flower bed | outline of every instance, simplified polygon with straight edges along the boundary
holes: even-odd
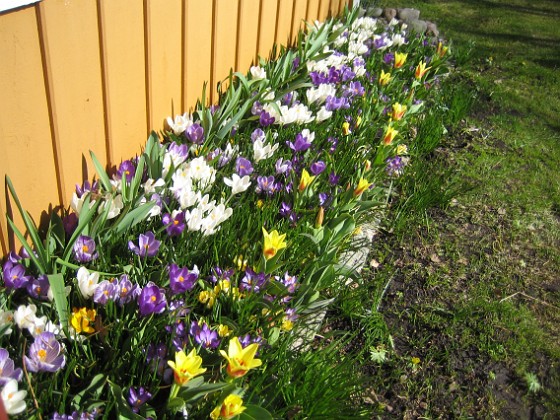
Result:
[[[330,305],[325,293],[346,285],[339,280],[357,275],[352,268],[340,263],[340,255],[351,247],[353,234],[386,203],[392,179],[403,171],[410,156],[405,142],[411,138],[409,130],[435,96],[438,74],[445,74],[446,49],[440,41],[407,32],[404,24],[360,17],[355,10],[342,18],[315,25],[299,38],[297,48],[280,51],[279,57],[251,68],[247,74],[232,74],[218,104],[207,108],[204,93],[194,113],[168,118],[169,130],[150,136],[143,152],[108,175],[92,154],[99,175],[96,181],[77,186],[70,209],[62,217],[53,212],[46,234],[41,236],[23,209],[9,180],[7,184],[26,222],[32,241],[18,253],[12,252],[4,263],[0,321],[0,376],[3,401],[9,413],[24,417],[75,418],[115,417],[117,413],[127,418],[172,418],[188,415],[193,418],[269,418],[290,408],[290,397],[273,385],[289,371],[294,384],[303,381],[305,373],[286,370],[286,363],[307,349],[309,324],[316,313]]]

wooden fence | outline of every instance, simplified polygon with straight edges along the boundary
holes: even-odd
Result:
[[[95,173],[89,158],[89,149],[107,166],[115,165],[139,152],[151,130],[162,130],[165,117],[189,111],[200,96],[204,81],[211,87],[228,75],[231,68],[245,72],[258,57],[267,57],[274,43],[285,45],[294,39],[304,20],[321,20],[340,13],[349,0],[44,0],[38,3],[0,14],[0,175],[10,177],[24,206],[38,224],[43,209],[68,206],[75,184],[91,178]],[[4,215],[8,213],[22,227],[21,219],[4,183],[0,193],[0,242],[3,256],[14,246],[14,237],[9,232]]]

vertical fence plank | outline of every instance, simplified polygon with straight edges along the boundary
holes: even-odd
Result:
[[[40,14],[40,32],[43,40],[49,100],[51,107],[54,142],[62,186],[62,198],[64,205],[68,206],[75,184],[93,177],[95,170],[91,164],[88,149],[101,158],[105,158],[106,154],[104,138],[104,116],[102,86],[100,70],[100,53],[98,40],[97,11],[95,0],[86,0],[78,3],[58,0],[41,3],[37,6]]]
[[[3,236],[8,234],[7,224],[4,216],[6,212],[12,213],[17,225],[22,229],[23,225],[14,202],[6,196],[5,175],[10,177],[25,208],[38,225],[41,213],[49,202],[58,205],[57,175],[55,170],[48,105],[44,81],[36,12],[34,6],[0,15],[2,22],[0,26],[0,56],[2,60],[0,67],[0,138],[0,174],[2,181],[0,192],[0,222]],[[15,246],[16,243],[10,235],[10,239],[4,238],[2,242],[3,252],[7,252],[6,245]]]
[[[318,19],[319,13],[320,0],[308,0],[308,4],[306,18],[307,21],[313,23],[314,21]]]
[[[305,23],[306,15],[308,7],[307,0],[295,0],[294,3],[293,15],[292,24],[292,31],[291,29],[292,37],[292,42],[297,42],[297,35],[300,30],[305,28]]]
[[[278,6],[276,0],[261,0],[261,4],[259,22],[258,47],[258,56],[268,60],[271,49],[276,42],[277,14]]]
[[[147,56],[146,64],[147,68],[149,107],[150,112],[148,124],[148,129],[158,131],[163,129],[165,118],[182,112],[183,108],[181,86],[182,76],[182,7],[181,0],[148,0],[146,10],[146,26]]]
[[[113,0],[99,2],[99,20],[100,24],[103,59],[103,69],[105,88],[105,97],[108,150],[109,154],[108,158],[110,163],[118,165],[121,160],[130,158],[136,154],[145,143],[147,131],[147,112],[145,62],[144,27],[144,10],[142,1]]]
[[[291,43],[292,16],[293,8],[293,0],[278,0],[278,10],[277,21],[276,38],[275,40],[276,44],[286,46]]]
[[[183,108],[185,111],[195,106],[197,100],[201,94],[204,82],[210,82],[212,53],[212,44],[213,2],[209,0],[202,1],[196,0],[185,0],[185,14],[184,18],[185,22],[184,35],[184,67],[183,75],[184,99]],[[207,101],[209,97],[208,92],[212,90],[212,86],[208,85],[207,92]]]
[[[319,21],[324,21],[328,17],[330,8],[330,0],[320,0],[318,18]]]
[[[247,70],[252,63],[256,63],[258,44],[258,39],[260,4],[260,0],[240,0],[240,4],[238,20],[238,34],[237,45],[236,70],[243,72]]]
[[[237,54],[236,47],[237,49],[238,0],[217,0],[214,5],[215,9],[214,14],[214,32],[213,41],[212,78],[214,86],[212,88],[214,92],[218,83],[222,83],[222,90],[227,89],[227,82],[223,83],[224,79],[229,75],[230,69],[234,69]],[[213,100],[217,100],[217,95]]]

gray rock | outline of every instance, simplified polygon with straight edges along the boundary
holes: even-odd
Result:
[[[425,33],[427,29],[427,22],[422,20],[414,20],[407,23],[411,31],[421,34]]]
[[[368,16],[370,16],[376,18],[382,16],[383,13],[383,9],[378,7],[373,7],[369,9],[368,10]]]
[[[439,31],[436,24],[432,22],[426,21],[427,25],[427,28],[426,33],[435,37],[439,37]]]
[[[401,9],[397,9],[397,17],[401,20],[407,23],[414,21],[419,20],[420,15],[420,11],[416,9],[410,8],[403,8]]]
[[[397,10],[392,8],[385,8],[383,12],[383,17],[389,22],[394,18],[395,18],[397,14]]]

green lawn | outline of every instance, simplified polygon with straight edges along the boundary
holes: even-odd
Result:
[[[428,148],[396,185],[389,221],[376,238],[370,258],[372,262],[362,279],[368,293],[347,291],[346,303],[341,304],[337,313],[358,335],[356,341],[369,352],[362,358],[363,371],[369,380],[363,403],[381,418],[559,418],[560,409],[560,67],[560,1],[417,1],[371,2],[386,7],[413,7],[420,10],[422,18],[436,22],[444,38],[451,40],[456,66],[444,98],[450,110],[443,119],[448,132],[434,148]],[[417,142],[428,139],[440,126],[427,120],[418,129]]]

